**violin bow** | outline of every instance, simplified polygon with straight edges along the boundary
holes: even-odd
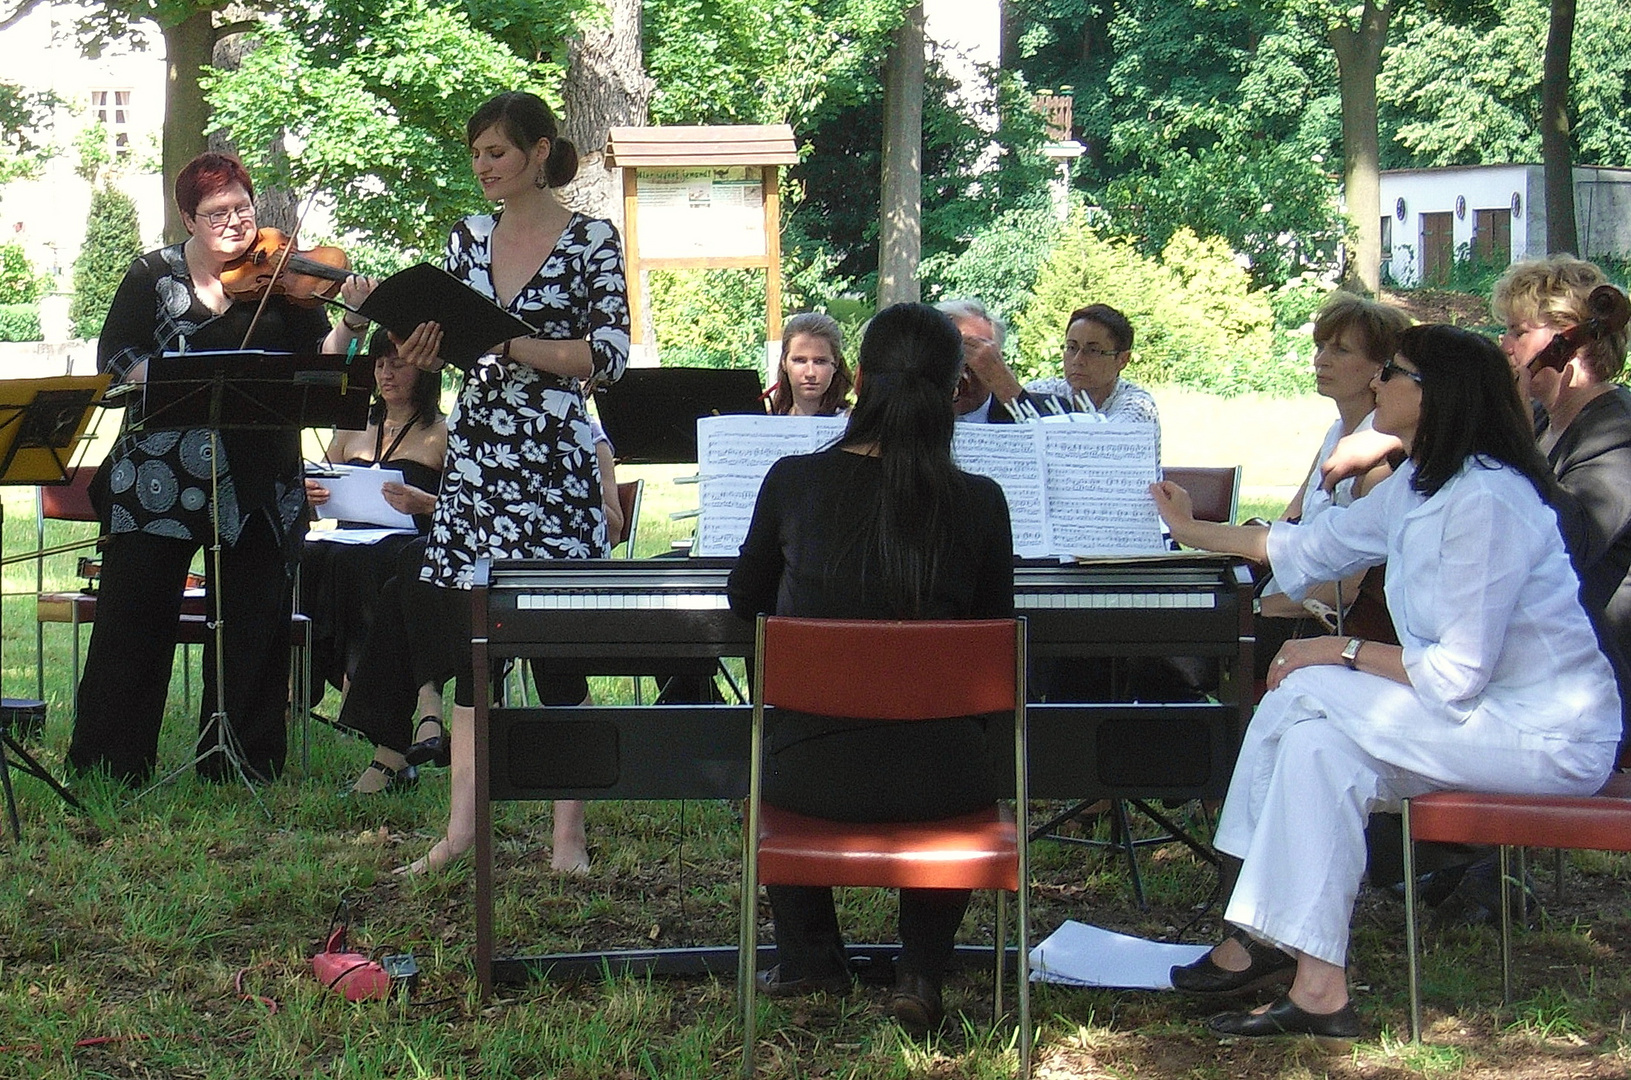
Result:
[[[275,288],[276,283],[294,252],[297,245],[297,239],[306,217],[314,204],[319,189],[314,186],[291,233],[269,280],[265,291],[259,302],[256,311],[240,345],[240,351],[247,350],[249,342],[263,315]]]

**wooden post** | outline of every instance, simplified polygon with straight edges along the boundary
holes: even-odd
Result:
[[[641,277],[637,254],[639,250],[638,241],[637,206],[638,183],[636,169],[625,167],[622,171],[623,187],[625,274],[630,314],[630,331],[632,344],[643,344],[643,312],[644,298],[641,288]]]
[[[781,254],[779,231],[779,166],[766,164],[762,169],[763,198],[766,242],[766,269],[767,341],[776,341],[782,336],[782,287],[780,266]]]

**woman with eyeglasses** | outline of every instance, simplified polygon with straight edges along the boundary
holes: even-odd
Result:
[[[1062,375],[1056,378],[1035,380],[1025,385],[1028,392],[1059,396],[1076,409],[1083,409],[1085,404],[1111,421],[1159,424],[1158,411],[1152,395],[1120,374],[1130,361],[1135,331],[1124,313],[1106,304],[1095,304],[1076,309],[1068,318],[1065,338],[1062,344]]]
[[[1187,545],[1267,561],[1289,596],[1386,560],[1388,607],[1402,645],[1330,636],[1286,642],[1271,664],[1268,688],[1244,737],[1214,840],[1224,860],[1225,918],[1239,929],[1198,962],[1172,970],[1175,986],[1223,998],[1290,983],[1286,996],[1259,1010],[1219,1013],[1209,1024],[1225,1036],[1302,1035],[1340,1044],[1357,1038],[1362,1026],[1349,998],[1345,966],[1352,906],[1365,865],[1364,825],[1371,810],[1395,808],[1403,799],[1445,788],[1517,793],[1591,794],[1611,770],[1620,733],[1620,701],[1610,664],[1598,647],[1552,504],[1564,499],[1538,452],[1506,361],[1492,341],[1460,328],[1429,324],[1404,330],[1397,355],[1375,375],[1375,429],[1398,437],[1408,449],[1407,461],[1363,500],[1328,510],[1310,525],[1232,526],[1194,521],[1186,492],[1170,482],[1152,486],[1152,494],[1174,537]]]
[[[206,606],[224,621],[224,707],[251,779],[270,780],[280,775],[285,755],[292,575],[303,531],[294,527],[305,505],[298,430],[221,430],[212,471],[210,430],[146,427],[140,394],[129,396],[122,432],[103,467],[106,530],[97,612],[78,695],[69,763],[79,771],[106,769],[117,781],[139,785],[153,772],[188,568],[199,549],[213,544],[212,485],[218,473],[222,579],[207,583]],[[220,282],[224,267],[250,248],[257,236],[252,180],[236,157],[207,152],[190,161],[176,177],[174,193],[189,239],[142,255],[129,268],[114,297],[98,341],[98,367],[120,383],[139,383],[162,370],[167,353],[241,349],[347,351],[367,326],[349,315],[332,328],[324,312],[273,297],[256,323],[257,302],[234,302]],[[204,648],[200,748],[215,746],[216,667],[213,637]],[[199,774],[216,781],[236,776],[235,770],[218,753],[200,761]],[[367,295],[372,283],[354,276],[341,285],[341,298],[353,308]]]

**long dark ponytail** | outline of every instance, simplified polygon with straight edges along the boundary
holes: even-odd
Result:
[[[864,509],[862,528],[854,540],[861,548],[863,577],[899,618],[921,617],[944,571],[955,526],[954,505],[965,480],[952,462],[951,443],[955,420],[951,402],[961,364],[961,335],[948,317],[925,304],[903,303],[882,310],[867,325],[859,351],[857,401],[839,447],[875,453],[881,460],[883,478],[876,503]]]

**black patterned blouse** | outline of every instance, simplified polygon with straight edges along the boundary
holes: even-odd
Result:
[[[210,311],[195,295],[181,244],[147,253],[134,261],[117,290],[98,342],[98,368],[121,382],[144,360],[152,373],[161,370],[166,352],[238,349],[254,316],[256,302],[236,303],[219,316]],[[211,481],[209,429],[147,429],[139,390],[126,408],[124,427],[108,459],[112,533],[137,531],[206,543],[212,535],[209,508]],[[305,503],[298,431],[225,431],[220,437],[220,511],[222,540],[235,544],[245,522],[254,512],[266,510],[281,534],[294,523]],[[275,296],[268,304],[248,348],[280,351],[318,348],[331,327],[321,310],[296,307]]]
[[[595,557],[608,549],[597,459],[580,380],[555,375],[488,354],[468,374],[449,420],[448,455],[428,541],[422,579],[443,587],[470,588],[477,558]],[[539,270],[507,307],[537,329],[537,339],[588,341],[596,383],[611,383],[623,374],[629,351],[629,311],[619,237],[611,222],[575,214]],[[492,235],[497,215],[479,215],[464,219],[451,231],[445,269],[483,294],[497,300],[490,275]]]

